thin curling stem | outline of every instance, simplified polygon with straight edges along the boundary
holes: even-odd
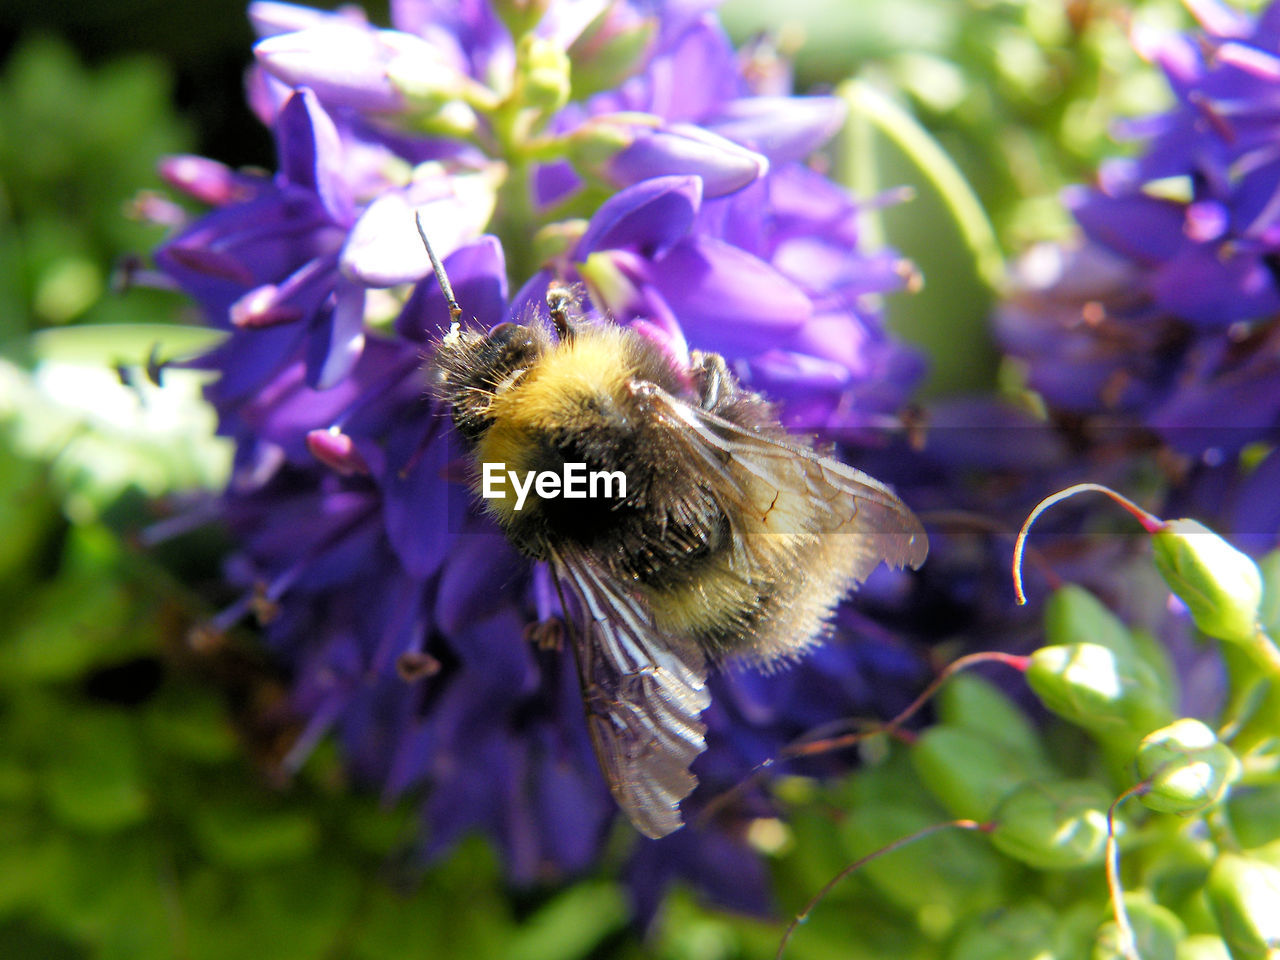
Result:
[[[1123,792],[1109,807],[1107,815],[1107,832],[1105,848],[1105,861],[1107,884],[1117,930],[1117,947],[1124,960],[1140,960],[1135,935],[1123,901],[1123,889],[1119,875],[1119,855],[1115,824],[1116,809],[1129,797],[1145,793],[1150,787],[1145,781]]]
[[[781,960],[787,946],[799,924],[805,921],[820,902],[843,880],[869,862],[942,830],[950,828],[969,830],[990,830],[990,825],[967,819],[959,819],[933,824],[907,836],[901,838],[850,863],[842,869],[810,899],[802,911],[793,918],[783,935],[775,955],[775,960]]]
[[[415,221],[419,234],[428,256],[438,283],[447,301],[450,314],[451,326],[455,327],[459,324],[462,311],[457,301],[446,273],[441,262],[429,241],[423,220],[422,210],[418,210],[415,215]]]
[[[1077,494],[1085,492],[1099,492],[1105,494],[1136,518],[1148,533],[1154,533],[1165,527],[1165,521],[1144,510],[1132,501],[1108,487],[1095,483],[1082,483],[1071,486],[1044,499],[1035,507],[1024,522],[1015,541],[1012,564],[1012,573],[1017,604],[1022,606],[1027,602],[1023,587],[1021,570],[1023,553],[1030,528],[1037,518],[1050,507]]]

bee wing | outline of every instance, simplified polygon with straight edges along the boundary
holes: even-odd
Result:
[[[641,833],[652,838],[663,837],[683,825],[678,805],[698,784],[689,766],[705,748],[705,726],[698,718],[709,703],[704,656],[695,648],[658,634],[647,607],[586,556],[570,550],[553,556],[556,575],[572,590],[582,611],[582,630],[573,636],[590,732],[597,757],[616,801]]]
[[[803,491],[811,502],[823,507],[805,516],[806,529],[777,529],[786,533],[856,534],[862,541],[848,573],[861,582],[883,561],[891,566],[919,568],[928,554],[928,538],[918,518],[886,485],[834,458],[739,425],[683,401],[648,383],[645,392],[657,400],[662,415],[691,453],[701,461],[718,494],[764,519],[787,491]]]

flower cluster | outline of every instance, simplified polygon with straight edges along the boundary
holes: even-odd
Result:
[[[249,83],[251,106],[274,133],[280,164],[275,174],[233,171],[205,158],[177,157],[163,164],[168,182],[214,209],[183,227],[156,253],[156,262],[228,335],[196,364],[217,374],[206,393],[237,453],[221,511],[239,546],[228,568],[245,595],[214,627],[257,611],[269,644],[295,674],[295,706],[307,722],[289,762],[300,763],[321,735],[335,731],[355,772],[394,795],[422,795],[425,851],[434,855],[474,828],[498,842],[512,879],[523,884],[585,868],[596,858],[616,813],[590,751],[571,656],[530,642],[530,627],[560,613],[548,571],[521,558],[474,507],[459,481],[453,428],[426,393],[422,364],[451,319],[414,225],[420,215],[469,320],[481,328],[530,318],[553,280],[581,285],[587,311],[636,327],[681,361],[691,346],[721,353],[744,381],[778,401],[786,422],[838,438],[859,435],[903,404],[922,364],[880,326],[877,296],[903,287],[909,273],[892,252],[860,253],[855,201],[804,160],[831,137],[844,116],[838,98],[790,96],[787,66],[765,45],[735,51],[706,2],[555,2],[397,0],[390,29],[376,28],[350,7],[334,14],[268,1],[249,7],[259,39]],[[923,668],[911,651],[851,609],[842,612],[837,640],[780,677],[728,670],[715,677],[707,750],[695,769],[703,784],[690,813],[804,731],[841,716],[895,712],[918,684]],[[762,869],[744,841],[749,820],[772,812],[763,796],[749,793],[705,825],[638,848],[633,869],[642,915],[650,914],[666,881],[682,876],[724,903],[760,910],[768,899]]]
[[[1087,239],[1082,249],[1037,249],[1023,262],[1021,288],[1001,312],[997,325],[1006,350],[1026,363],[1030,384],[1060,417],[1075,423],[1096,445],[1130,451],[1159,445],[1166,473],[1183,498],[1178,509],[1209,517],[1257,550],[1274,544],[1280,516],[1272,491],[1280,471],[1280,455],[1268,452],[1280,436],[1280,273],[1280,154],[1275,99],[1280,87],[1280,5],[1272,4],[1254,19],[1209,0],[1189,3],[1204,31],[1193,37],[1135,28],[1137,48],[1163,69],[1176,100],[1169,112],[1127,124],[1127,133],[1146,142],[1139,157],[1112,161],[1101,169],[1096,186],[1071,190],[1066,198]]]

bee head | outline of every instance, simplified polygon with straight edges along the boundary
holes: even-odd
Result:
[[[546,332],[537,326],[503,322],[486,333],[463,330],[449,336],[437,344],[431,375],[432,392],[448,407],[455,425],[468,441],[475,443],[492,422],[488,409],[492,399],[515,384],[548,346]]]

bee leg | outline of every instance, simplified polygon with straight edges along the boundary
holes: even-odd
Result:
[[[728,370],[725,360],[719,354],[694,351],[691,355],[693,373],[699,390],[701,405],[704,410],[713,411],[720,404],[725,387],[732,382],[732,377]]]
[[[569,318],[569,308],[572,303],[573,298],[569,290],[557,281],[553,281],[548,287],[546,295],[546,301],[549,314],[558,337],[561,342],[566,342],[573,339],[574,329]]]
[[[563,648],[564,624],[559,618],[550,618],[543,621],[528,624],[525,628],[524,633],[525,640],[534,644],[541,650],[549,650],[558,651]]]

